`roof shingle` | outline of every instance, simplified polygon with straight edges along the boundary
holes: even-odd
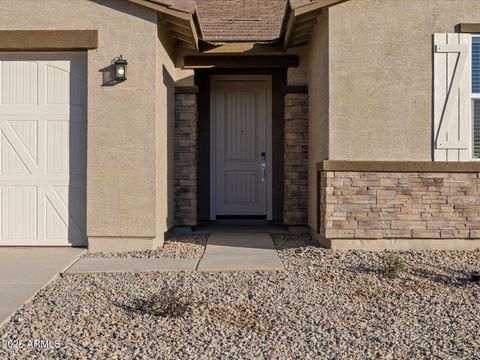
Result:
[[[201,30],[202,40],[212,42],[249,41],[269,42],[279,39],[281,36],[288,0],[197,0],[197,14]]]
[[[279,39],[282,35],[283,27],[289,7],[293,9],[304,6],[317,1],[318,0],[150,0],[150,1],[178,10],[192,14],[196,12],[202,40],[209,42],[229,42],[238,41],[261,42],[272,42]]]

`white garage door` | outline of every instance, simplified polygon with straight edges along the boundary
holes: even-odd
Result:
[[[86,245],[85,229],[86,117],[86,53],[0,53],[0,236],[0,245]]]

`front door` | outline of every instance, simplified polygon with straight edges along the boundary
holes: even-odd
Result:
[[[270,160],[271,155],[271,77],[262,75],[238,76],[212,76],[211,111],[211,160],[212,164],[211,179],[211,219],[215,219],[220,216],[241,217],[247,216],[264,217],[271,220],[271,191],[272,185]]]

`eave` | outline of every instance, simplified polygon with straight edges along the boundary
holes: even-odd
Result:
[[[343,1],[344,0],[318,0],[318,1],[291,9],[290,15],[288,21],[283,45],[285,49],[291,47],[302,45],[308,42],[312,32],[317,22],[317,18],[323,8],[330,6]]]
[[[199,41],[198,29],[195,20],[195,10],[187,11],[189,10],[174,8],[158,3],[153,0],[128,0],[131,2],[151,9],[156,11],[160,14],[159,21],[162,21],[169,35],[174,41],[174,46],[183,48],[193,51],[198,54],[207,55],[275,55],[286,54],[286,49],[307,43],[317,22],[317,17],[324,8],[346,0],[318,0],[309,4],[298,5],[291,9],[286,28],[285,35],[277,44],[266,44],[255,42],[227,42],[220,44],[213,44],[206,42]]]
[[[174,39],[176,47],[183,47],[194,50],[199,51],[199,42],[198,35],[193,16],[195,14],[184,11],[175,9],[147,0],[128,0],[131,2],[149,8],[158,12],[162,15],[161,18],[165,25],[168,33],[171,38]]]

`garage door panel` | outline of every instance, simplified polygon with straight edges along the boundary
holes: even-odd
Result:
[[[68,121],[46,121],[46,174],[65,174],[69,172],[69,125]]]
[[[83,175],[85,167],[85,138],[83,135],[85,132],[84,124],[79,122],[60,121],[56,120],[54,121],[46,121],[46,152],[45,156],[46,160],[46,174],[60,174]]]
[[[3,61],[1,64],[1,104],[38,104],[38,63],[26,61]]]
[[[37,186],[21,185],[9,185],[5,186],[1,186],[0,197],[0,208],[2,215],[0,221],[0,229],[1,239],[9,239],[16,242],[25,241],[35,241],[37,238],[37,211],[38,207],[37,196]]]
[[[46,66],[46,104],[51,105],[65,104],[70,105],[84,105],[85,101],[84,90],[84,79],[74,74],[68,72],[68,70],[59,68],[60,66],[67,67],[64,63],[59,62],[54,66]]]
[[[0,245],[84,245],[86,241],[85,226],[86,120],[86,60],[82,54],[0,54],[0,171]]]
[[[16,136],[26,150],[29,154],[33,161],[37,161],[38,149],[37,147],[38,143],[38,121],[34,120],[11,120],[7,122],[10,127],[14,132]]]
[[[10,162],[21,162],[28,171],[29,174],[36,174],[38,165],[36,160],[36,156],[33,156],[32,153],[37,153],[36,145],[38,136],[38,133],[33,135],[30,139],[25,138],[28,136],[20,137],[17,131],[16,132],[12,125],[13,121],[8,120],[0,122],[0,128],[2,135],[2,141],[11,146],[5,146],[6,156],[7,160],[10,156]],[[28,140],[28,142],[24,141]]]
[[[47,65],[46,68],[46,104],[70,104],[70,76],[68,72],[53,66]]]
[[[10,133],[10,137],[6,135],[3,129],[1,131],[1,145],[0,150],[1,154],[0,158],[1,164],[1,174],[12,175],[12,174],[27,175],[31,175],[36,165],[29,163],[29,156],[25,154],[25,151],[23,151],[24,155],[23,158],[20,154],[23,150],[21,146],[18,146],[18,143]],[[17,146],[13,145],[16,144]]]
[[[84,235],[82,230],[83,226],[77,214],[83,211],[78,200],[82,200],[74,194],[79,191],[83,192],[82,190],[69,187],[56,186],[47,188],[46,193],[46,231],[45,236],[47,241],[58,241],[67,238],[72,242],[80,242]],[[74,199],[77,197],[77,203]]]
[[[46,198],[46,240],[54,242],[56,241],[60,241],[68,237],[68,219],[66,220],[64,219],[59,211],[52,202],[50,198]]]
[[[47,197],[51,200],[51,203],[54,207],[64,223],[68,225],[71,235],[76,239],[83,237],[85,218],[84,214],[85,210],[83,206],[85,193],[83,186],[75,185],[69,186],[52,186],[47,193]]]

